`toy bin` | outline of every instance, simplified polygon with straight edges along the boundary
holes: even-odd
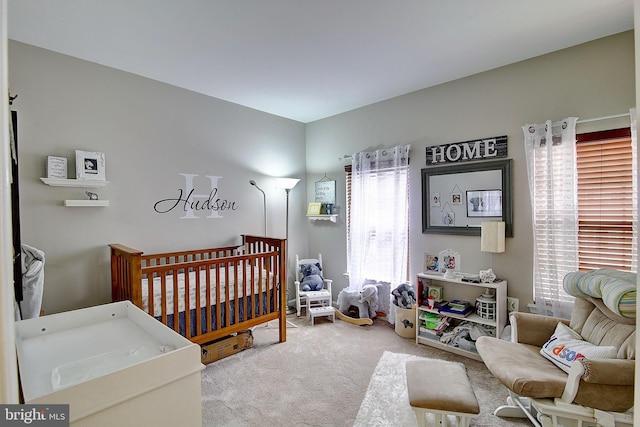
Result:
[[[396,334],[404,338],[410,338],[415,339],[416,335],[416,310],[410,309],[405,309],[394,305],[396,311],[395,322],[395,330]]]

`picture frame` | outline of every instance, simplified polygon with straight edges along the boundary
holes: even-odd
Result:
[[[450,198],[450,203],[453,205],[461,205],[462,203],[462,193],[458,192],[453,192],[455,193],[451,193]]]
[[[105,166],[105,157],[104,153],[83,151],[81,150],[76,150],[76,179],[81,180],[106,181]]]
[[[52,156],[47,156],[47,168],[46,170],[47,174],[47,178],[67,179],[67,163],[68,159],[66,157]]]
[[[505,224],[505,237],[513,237],[512,175],[513,163],[512,159],[428,167],[421,170],[422,226],[422,233],[434,234],[480,236],[481,224],[487,217],[467,217],[465,196],[466,191],[498,189],[502,191],[502,220]],[[446,195],[443,204],[448,204],[449,210],[455,213],[455,224],[451,226],[443,226],[441,222],[441,208],[432,206],[432,196],[435,192]],[[456,205],[449,202],[449,195],[457,192],[461,193],[461,205]]]
[[[437,272],[439,271],[439,267],[438,262],[439,259],[437,255],[425,254],[424,255],[424,271],[427,272],[431,271],[432,272]]]
[[[474,191],[466,191],[467,209],[467,217],[502,217],[502,190],[478,190]]]
[[[455,213],[453,212],[448,211],[444,211],[440,213],[441,219],[441,225],[444,226],[454,226],[455,224]]]
[[[440,193],[438,192],[434,192],[436,193],[431,193],[430,198],[431,202],[431,206],[436,207],[440,207],[441,205]]]
[[[310,202],[308,205],[307,215],[320,215],[321,211],[322,203],[318,202]]]
[[[336,201],[336,180],[331,180],[323,179],[315,182],[315,201],[326,204],[331,204],[335,205]]]
[[[443,273],[448,269],[460,272],[461,268],[461,258],[459,253],[450,249],[447,249],[439,252],[439,271]]]

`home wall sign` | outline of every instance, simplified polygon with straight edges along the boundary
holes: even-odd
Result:
[[[475,140],[426,147],[426,165],[430,166],[469,161],[485,160],[502,158],[507,157],[507,135]]]
[[[207,186],[199,186],[197,192],[193,182],[200,176],[197,174],[179,173],[185,180],[184,188],[178,188],[176,197],[171,197],[157,201],[154,205],[154,211],[160,214],[164,214],[176,211],[184,213],[179,219],[198,219],[202,217],[195,214],[199,212],[204,212],[208,214],[205,218],[223,218],[221,213],[225,211],[234,211],[238,209],[237,202],[223,198],[219,195],[219,181],[223,178],[220,176],[212,176],[206,175],[207,180],[199,178],[197,183],[207,182]]]

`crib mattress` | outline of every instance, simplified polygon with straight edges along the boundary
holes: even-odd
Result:
[[[16,343],[21,383],[26,404],[64,403],[70,405],[70,424],[76,426],[102,426],[115,425],[128,426],[147,425],[162,426],[185,425],[201,425],[200,382],[201,361],[199,347],[151,317],[128,301],[109,304],[16,322]],[[174,397],[180,396],[179,403]]]
[[[270,290],[273,286],[272,273],[258,267],[247,266],[244,270],[239,270],[237,274],[241,282],[244,277],[253,282],[251,287],[240,283],[238,298],[256,293],[266,292],[268,282]],[[218,267],[218,271],[214,268],[208,270],[211,285],[210,294],[211,305],[217,301],[217,289],[220,288],[220,302],[226,302],[226,289],[229,285],[229,297],[232,301],[235,297],[235,268],[229,268],[228,278],[225,267]],[[153,314],[149,308],[149,293],[148,278],[144,277],[142,281],[142,290],[143,310],[155,317],[162,316],[162,296],[161,277],[156,275],[153,279]],[[189,307],[193,309],[197,306],[196,299],[197,288],[196,283],[196,274],[198,274],[200,282],[200,308],[206,307],[206,287],[207,271],[203,269],[197,273],[192,270],[189,274]],[[174,313],[174,275],[166,274],[166,298],[167,314]],[[186,282],[184,273],[176,274],[177,280],[178,312],[183,312],[185,308],[185,294]],[[219,284],[215,285],[219,276]]]

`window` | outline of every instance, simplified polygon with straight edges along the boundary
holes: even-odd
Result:
[[[590,133],[577,135],[576,157],[577,161],[578,227],[578,261],[580,270],[585,271],[600,268],[611,268],[621,270],[633,270],[634,249],[635,207],[634,183],[637,173],[632,164],[632,147],[630,128]]]
[[[347,246],[350,289],[358,289],[368,281],[389,282],[393,288],[400,283],[408,280],[409,275],[408,232],[408,177],[408,146],[371,153],[371,159],[379,155],[379,159],[363,161],[363,167],[354,173],[350,165],[346,167],[347,230]],[[395,156],[393,160],[386,158]]]
[[[585,271],[602,268],[637,271],[637,172],[635,146],[635,120],[631,128],[579,135],[575,133],[576,118],[572,117],[559,122],[523,126],[534,231],[534,262],[533,281],[535,306],[538,313],[569,318],[573,305],[573,297],[564,292],[562,285],[566,273],[578,270]]]

